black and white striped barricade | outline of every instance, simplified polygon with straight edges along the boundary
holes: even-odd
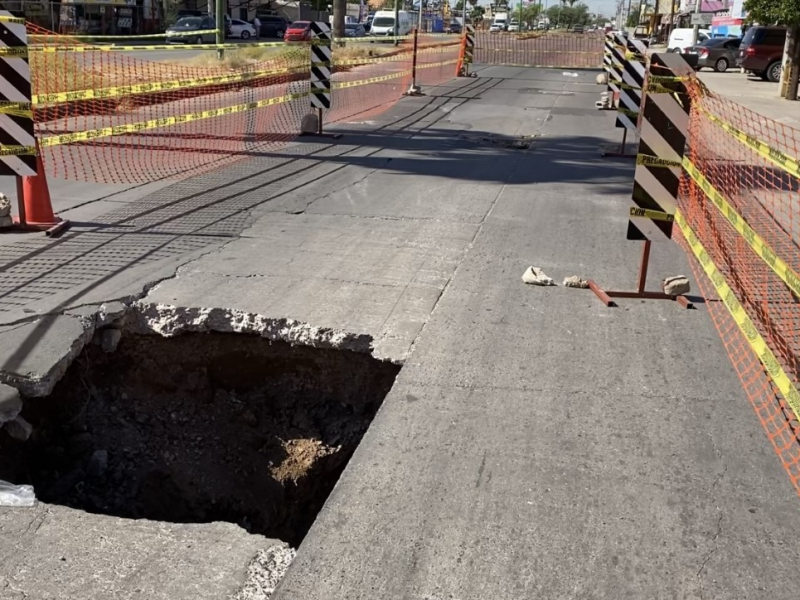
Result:
[[[682,173],[682,161],[689,128],[691,103],[685,83],[695,76],[692,67],[678,54],[666,53],[652,55],[644,86],[640,119],[640,137],[632,195],[633,205],[629,209],[627,239],[643,242],[636,291],[606,291],[590,280],[589,287],[608,306],[615,306],[613,298],[663,299],[674,300],[686,309],[693,306],[686,297],[645,290],[652,241],[667,241],[671,239]]]
[[[607,156],[635,158],[636,154],[625,154],[628,131],[636,131],[642,96],[642,92],[646,67],[648,43],[642,40],[629,39],[619,36],[624,45],[616,45],[619,51],[624,53],[621,68],[619,72],[621,80],[617,84],[619,88],[619,99],[617,111],[616,127],[624,129],[618,152],[603,150],[602,155]]]
[[[459,64],[457,70],[457,77],[470,77],[470,66],[474,61],[475,35],[474,26],[467,24],[464,29],[464,37],[462,43],[462,49]]]
[[[18,229],[46,232],[49,236],[68,228],[69,222],[56,217],[53,211],[46,176],[35,138],[33,110],[31,99],[31,83],[25,18],[6,10],[0,10],[0,175],[15,176],[19,215],[15,221],[10,215],[10,206],[5,201],[0,208],[0,231]]]
[[[302,135],[327,136],[337,138],[342,134],[325,134],[323,130],[324,118],[323,111],[330,109],[332,104],[332,33],[330,25],[324,22],[311,22],[310,27],[311,32],[310,65],[310,106],[313,112],[304,118],[301,126]]]
[[[623,36],[613,33],[608,33],[605,38],[603,64],[606,75],[607,85],[606,92],[602,95],[602,99],[596,103],[596,108],[609,110],[616,109],[618,97],[622,80],[623,63],[625,59],[626,44]]]

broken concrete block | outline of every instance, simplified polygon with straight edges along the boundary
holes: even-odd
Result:
[[[544,273],[541,268],[530,266],[525,272],[522,277],[522,279],[526,284],[544,286],[554,286],[556,285],[555,281]]]
[[[690,293],[690,283],[687,277],[682,275],[669,277],[662,282],[662,288],[664,293],[671,296],[675,296]]]
[[[18,390],[10,386],[4,384],[0,384],[0,427],[3,423],[14,420],[22,409],[22,401],[20,396]]]
[[[10,216],[0,216],[0,228],[7,228],[13,226],[14,224],[13,218]]]
[[[20,441],[27,441],[31,436],[33,429],[31,425],[23,417],[18,415],[18,416],[4,425],[4,430],[13,438]]]
[[[564,279],[563,284],[566,287],[580,288],[584,289],[589,287],[588,281],[581,278],[577,276],[571,276]]]
[[[0,217],[9,217],[11,210],[11,203],[8,197],[4,194],[0,192]]]
[[[319,129],[319,119],[317,115],[313,113],[310,113],[303,116],[301,120],[301,133],[309,133],[314,134],[318,133]]]
[[[597,84],[602,85],[603,85],[607,84],[608,80],[608,74],[604,72],[597,75],[596,80]]]
[[[115,352],[121,339],[121,331],[117,329],[110,328],[102,331],[101,346],[103,352],[108,353]]]

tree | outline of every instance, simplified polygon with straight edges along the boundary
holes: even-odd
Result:
[[[473,7],[469,14],[473,23],[480,21],[484,18],[485,11],[485,7],[478,5]],[[469,0],[471,5],[473,0]]]
[[[787,26],[787,37],[784,51],[780,90],[780,96],[790,100],[798,100],[798,84],[800,80],[800,2],[796,0],[746,0],[744,6],[748,13],[748,17],[753,21],[764,24],[781,24]]]

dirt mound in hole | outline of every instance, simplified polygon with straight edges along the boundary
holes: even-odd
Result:
[[[252,532],[280,538],[296,546],[302,540],[393,383],[400,367],[354,352],[297,347],[252,336],[232,334],[193,334],[180,337],[125,336],[114,354],[105,354],[92,345],[79,357],[48,398],[27,400],[23,414],[34,425],[34,436],[26,443],[15,442],[0,432],[0,478],[34,485],[39,500],[116,516],[180,522],[228,521],[238,523]]]

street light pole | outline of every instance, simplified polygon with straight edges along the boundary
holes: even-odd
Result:
[[[224,48],[220,47],[224,44],[225,36],[225,29],[223,4],[224,0],[216,0],[215,9],[216,40],[217,48],[217,58],[221,61],[224,57]]]
[[[693,26],[693,38],[692,45],[696,45],[698,40],[700,25],[698,20]],[[701,0],[695,0],[696,4],[694,14],[701,14],[701,7],[702,3]]]

